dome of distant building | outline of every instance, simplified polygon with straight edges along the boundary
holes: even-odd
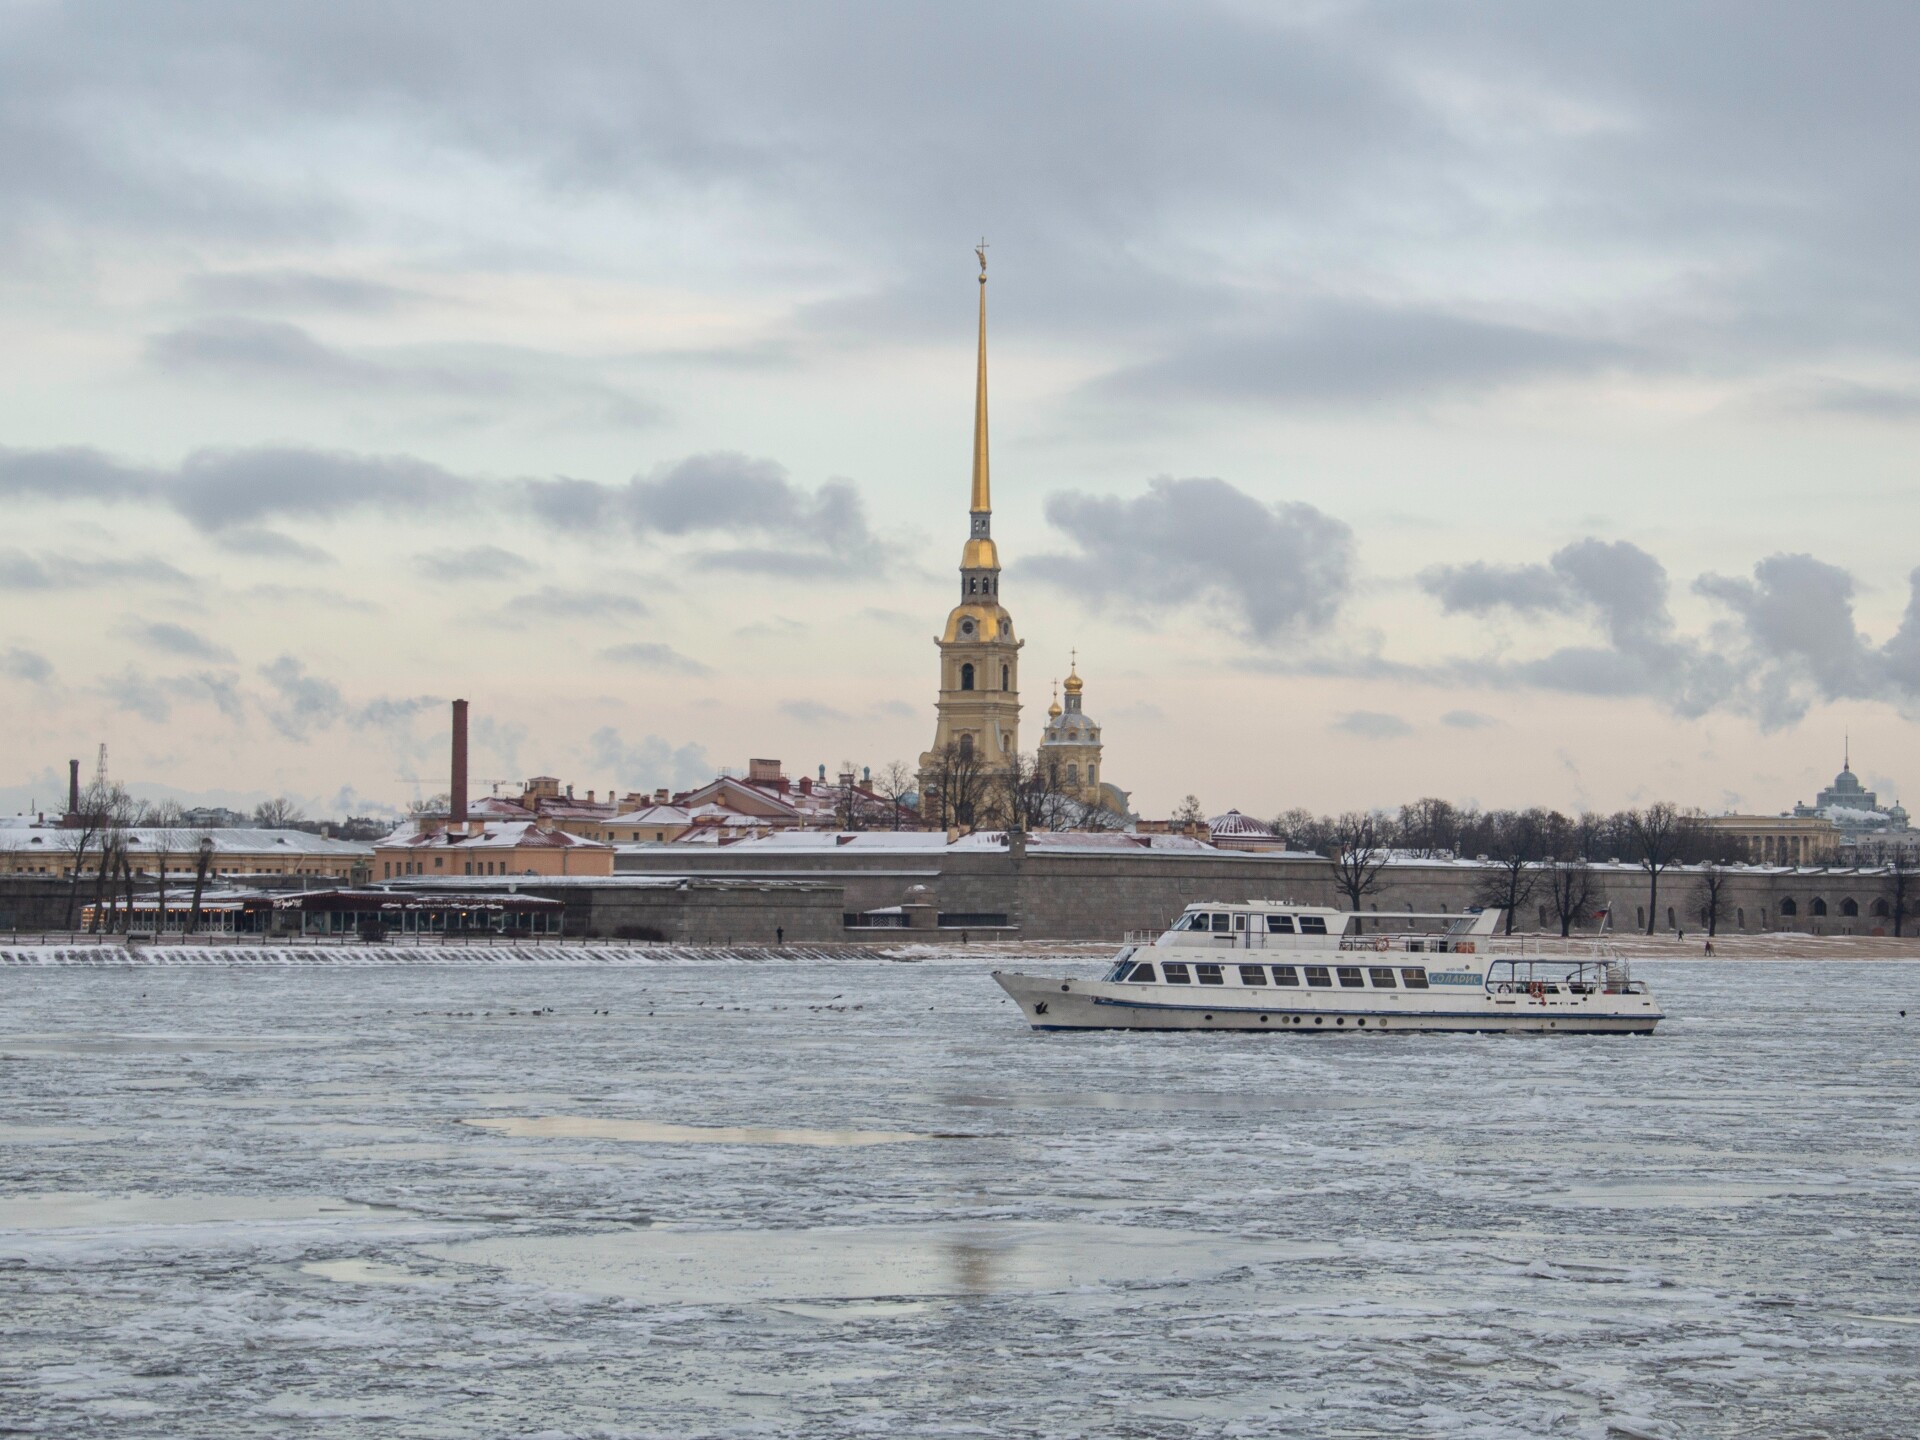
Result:
[[[1214,836],[1273,836],[1275,832],[1270,826],[1243,814],[1236,809],[1231,809],[1224,814],[1209,820],[1209,831]]]

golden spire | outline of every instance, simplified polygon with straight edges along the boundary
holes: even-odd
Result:
[[[1058,718],[1062,713],[1058,695],[1058,681],[1054,681],[1053,699],[1047,712],[1050,718]]]
[[[980,266],[979,330],[972,480],[971,511],[977,514],[991,511],[989,476],[987,370],[985,292],[987,243],[983,237],[976,251]]]

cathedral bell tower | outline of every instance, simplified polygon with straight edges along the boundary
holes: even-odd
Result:
[[[986,339],[986,261],[984,240],[977,252],[980,264],[979,330],[969,535],[961,556],[959,602],[953,609],[937,642],[941,668],[935,737],[930,751],[921,756],[922,811],[930,820],[942,818],[937,802],[943,751],[951,744],[959,754],[971,754],[978,769],[987,772],[1009,769],[1019,751],[1018,653],[1024,642],[1015,638],[1013,620],[1000,601],[1001,568],[991,532]]]

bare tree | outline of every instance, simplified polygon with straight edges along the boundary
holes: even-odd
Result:
[[[182,827],[183,809],[176,801],[161,801],[149,808],[144,821],[150,829],[147,851],[153,862],[156,884],[157,933],[164,934],[166,929],[166,902],[169,870],[177,860],[183,861],[192,843],[192,835]]]
[[[1306,809],[1297,807],[1281,813],[1271,823],[1273,830],[1285,839],[1291,848],[1318,853],[1325,849],[1327,822]]]
[[[1504,934],[1512,934],[1516,913],[1531,897],[1539,881],[1538,862],[1545,856],[1545,813],[1535,810],[1522,812],[1490,812],[1482,826],[1491,868],[1481,879],[1474,898],[1480,905],[1501,908],[1504,912]]]
[[[1646,934],[1653,935],[1658,923],[1658,892],[1660,875],[1668,868],[1687,859],[1697,849],[1702,828],[1700,816],[1694,812],[1684,811],[1667,802],[1658,802],[1642,810],[1625,812],[1621,818],[1636,862],[1649,875],[1649,897]]]
[[[1585,919],[1590,911],[1594,897],[1595,881],[1594,874],[1584,857],[1554,861],[1545,873],[1550,892],[1550,905],[1559,924],[1561,937],[1568,937],[1573,925]]]
[[[1426,858],[1457,849],[1461,815],[1449,801],[1432,797],[1426,797],[1400,808],[1394,831],[1394,843],[1403,850],[1415,856]]]
[[[1728,898],[1732,872],[1719,862],[1710,862],[1699,866],[1693,892],[1695,912],[1706,929],[1709,939],[1717,934],[1717,925],[1724,916],[1729,902]]]
[[[906,800],[917,788],[917,778],[911,768],[903,761],[895,760],[883,766],[873,782],[874,791],[888,808],[889,829],[900,830],[906,809]]]
[[[1179,828],[1187,829],[1196,825],[1205,826],[1208,818],[1196,794],[1188,793],[1171,816],[1172,823]]]
[[[1380,872],[1389,858],[1388,823],[1380,816],[1371,812],[1349,811],[1327,823],[1325,850],[1333,866],[1336,886],[1347,899],[1355,913],[1361,909],[1363,898],[1378,889]]]
[[[1037,752],[1029,755],[1013,755],[1007,769],[995,773],[996,804],[1010,825],[1030,831],[1051,831],[1075,828],[1088,808],[1063,788],[1056,766],[1043,760]]]
[[[305,819],[303,811],[283,796],[265,801],[256,806],[252,817],[255,824],[260,827],[280,829],[292,827]]]
[[[203,830],[197,837],[195,874],[191,906],[186,927],[187,935],[197,934],[202,914],[202,905],[208,873],[214,854],[215,841],[211,833]]]
[[[1920,871],[1902,847],[1893,851],[1887,865],[1889,910],[1895,937],[1902,936],[1904,921],[1916,912],[1916,890],[1920,890]]]
[[[974,745],[951,740],[936,752],[923,789],[930,792],[943,828],[957,827],[970,830],[978,827],[989,813],[989,772],[979,751]],[[928,798],[923,793],[923,808]]]
[[[407,812],[407,818],[415,820],[446,816],[451,812],[450,792],[441,792],[437,794],[416,800],[409,805]]]

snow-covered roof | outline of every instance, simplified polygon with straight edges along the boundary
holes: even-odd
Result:
[[[412,850],[437,849],[466,851],[535,848],[557,849],[570,848],[610,849],[605,844],[546,827],[536,821],[484,822],[476,833],[451,830],[398,830],[379,843],[381,848],[403,848]]]
[[[373,847],[367,842],[340,840],[303,831],[260,828],[221,828],[199,829],[184,827],[135,827],[119,832],[133,856],[158,854],[179,855],[196,853],[203,839],[210,839],[215,856],[246,855],[306,856],[328,858],[371,857]],[[30,851],[35,848],[73,852],[84,832],[50,825],[12,828],[4,844],[10,851]],[[89,850],[98,850],[100,838],[97,832],[88,836]]]

